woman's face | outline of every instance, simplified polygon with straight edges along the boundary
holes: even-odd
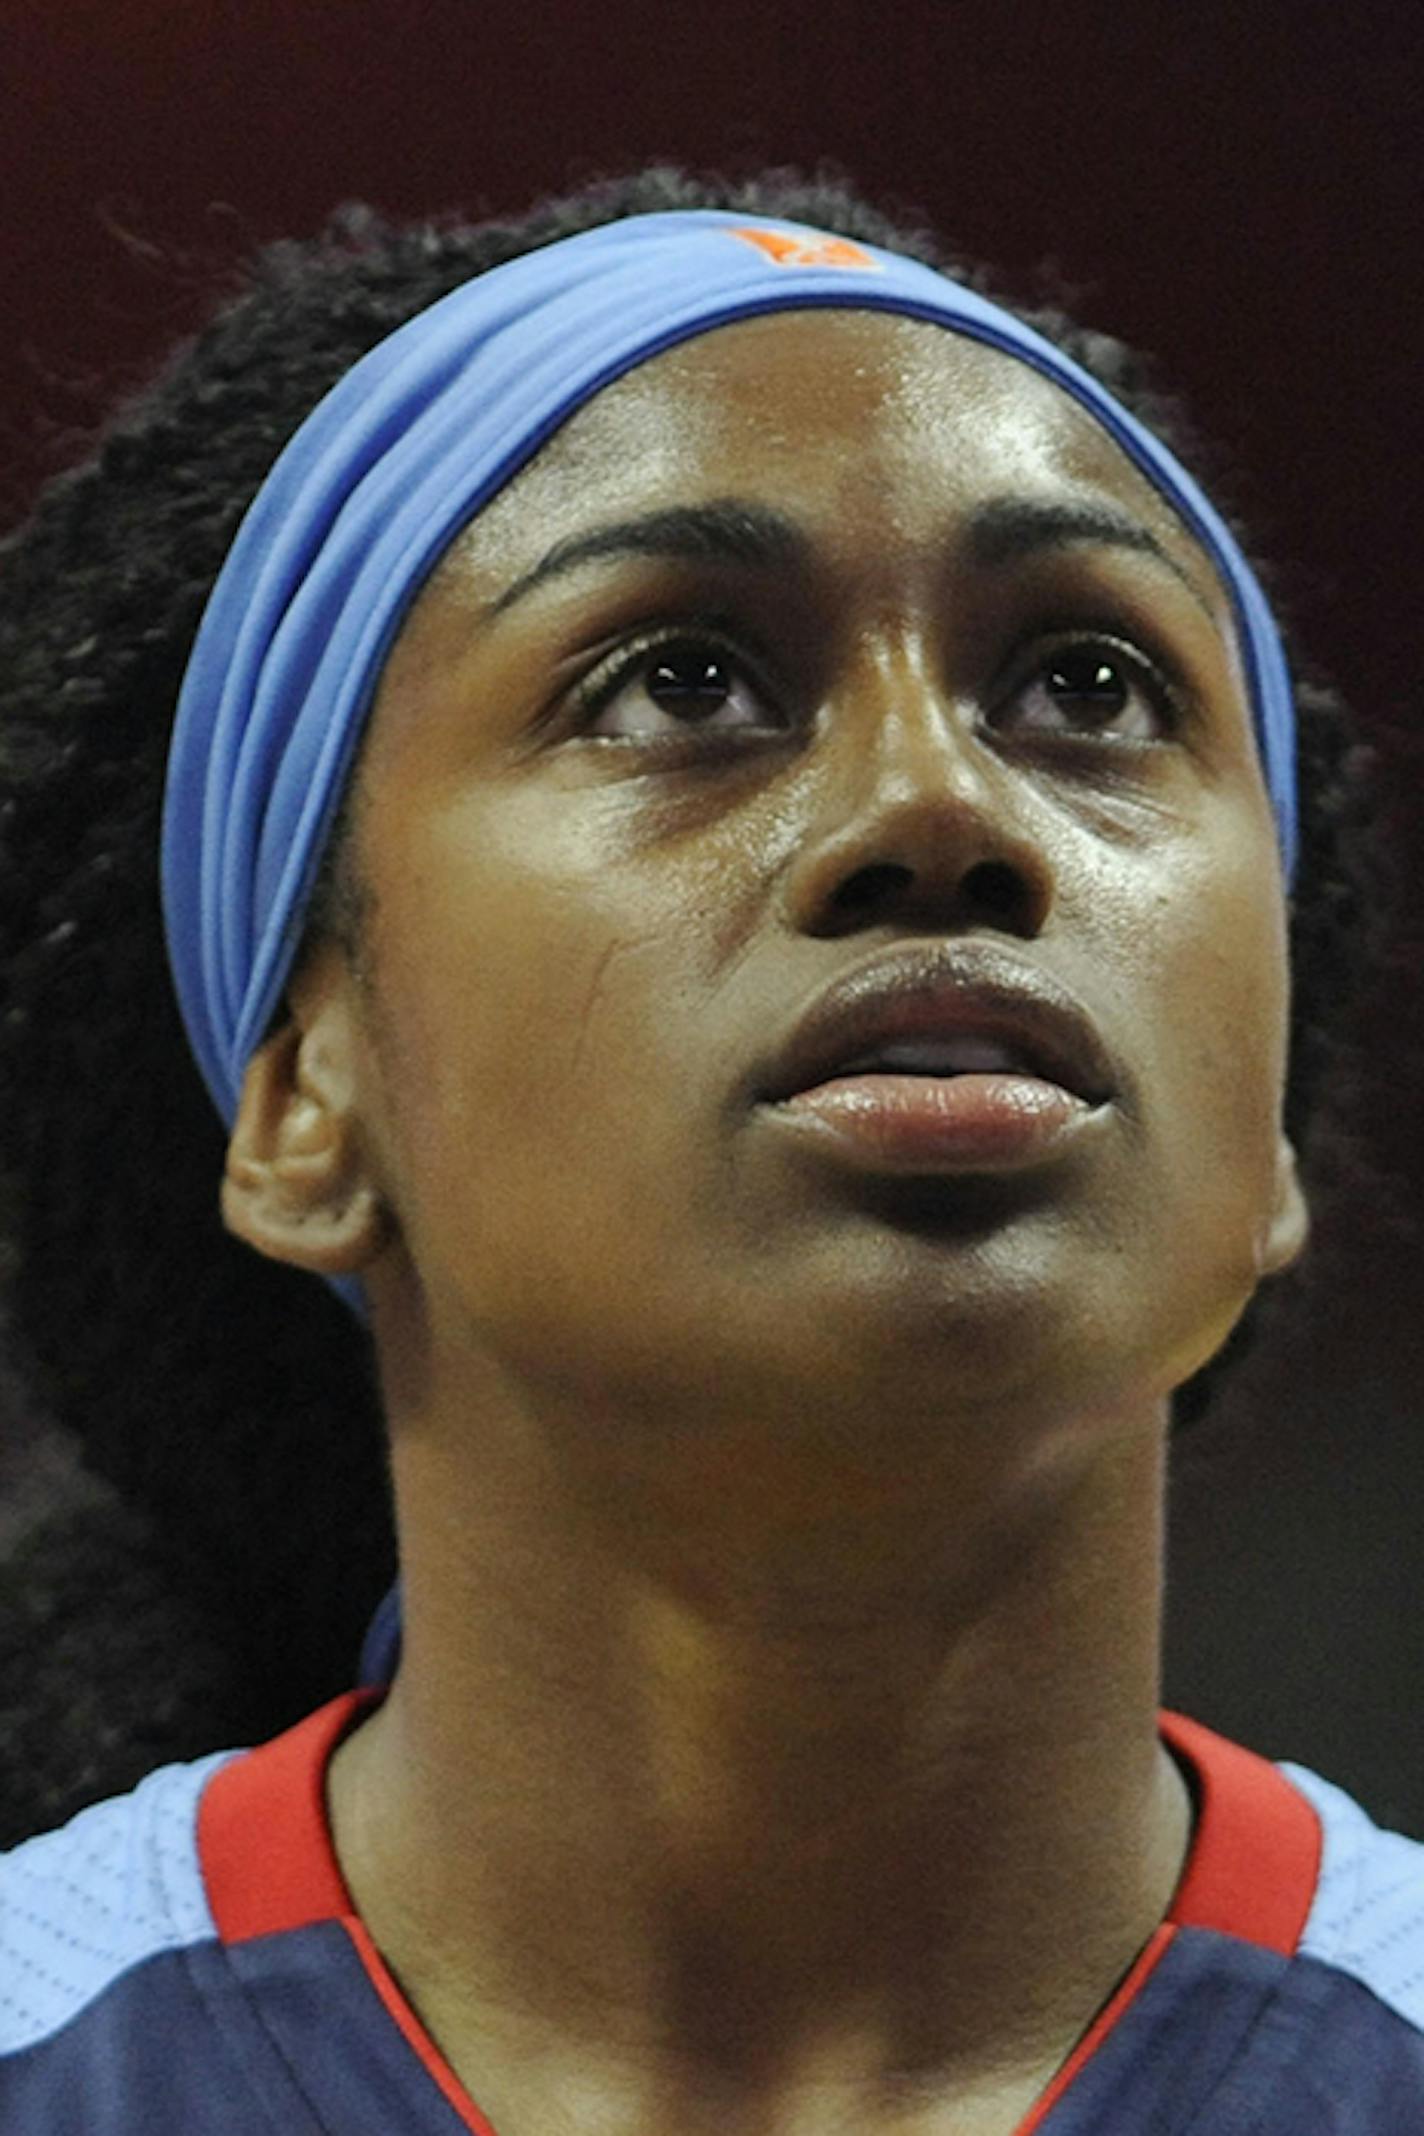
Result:
[[[928,1402],[993,1413],[1165,1392],[1218,1346],[1259,1277],[1295,1252],[1304,1226],[1279,1123],[1287,994],[1280,865],[1225,594],[1209,562],[1165,503],[1085,411],[1021,363],[929,324],[863,312],[803,312],[734,324],[666,353],[596,396],[463,534],[413,610],[388,663],[362,759],[359,865],[374,896],[359,1009],[358,1113],[433,1348],[471,1346],[517,1376],[594,1404],[809,1403],[892,1416]],[[1097,1087],[1043,1128],[975,1130],[971,1091],[937,1154],[884,1148],[768,1101],[776,1061],[827,988],[900,952],[945,958],[973,1026],[1022,991],[1068,1006]]]

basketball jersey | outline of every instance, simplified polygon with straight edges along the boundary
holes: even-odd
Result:
[[[369,1700],[352,1693],[264,1747],[162,1768],[135,1789],[0,1857],[0,2133],[15,2136],[497,2136],[382,1963],[341,1880],[324,1809],[327,1759]],[[1424,2128],[1424,1846],[1378,1829],[1347,1795],[1294,1765],[1278,1767],[1177,1716],[1163,1716],[1163,1736],[1192,1780],[1198,1813],[1190,1855],[1169,1914],[1017,2136],[1400,2136]]]

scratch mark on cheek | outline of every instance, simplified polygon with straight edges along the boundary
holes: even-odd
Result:
[[[598,956],[577,1016],[574,1046],[570,1065],[576,1076],[582,1076],[586,1066],[586,1054],[591,1043],[594,1017],[601,997],[605,991],[610,968],[619,954],[627,945],[614,942],[607,945]]]

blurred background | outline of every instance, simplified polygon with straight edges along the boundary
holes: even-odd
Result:
[[[1421,887],[1419,474],[1424,457],[1419,365],[1424,15],[1389,0],[1127,7],[1098,0],[881,0],[725,0],[717,7],[623,0],[582,7],[501,0],[0,0],[0,526],[18,518],[44,475],[79,454],[104,409],[196,321],[215,273],[257,241],[312,229],[337,202],[359,197],[395,213],[516,210],[540,194],[655,159],[731,171],[832,162],[887,208],[922,210],[954,248],[999,266],[1010,294],[1032,297],[1042,268],[1088,322],[1151,352],[1236,472],[1227,497],[1248,519],[1308,652],[1350,696],[1380,754],[1412,913]],[[1169,1700],[1265,1751],[1316,1765],[1388,1821],[1424,1836],[1424,1464],[1421,1035],[1417,924],[1405,924],[1369,1010],[1370,1068],[1350,1192],[1320,1222],[1315,1274],[1181,1451],[1173,1494]],[[0,1382],[0,1558],[55,1501],[83,1494],[68,1448]]]

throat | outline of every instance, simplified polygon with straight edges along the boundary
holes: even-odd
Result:
[[[1162,1920],[1186,1852],[1186,1799],[1157,1738],[1161,1446],[1144,1431],[1120,1455],[969,1531],[939,1502],[912,1521],[888,1494],[848,1514],[845,1492],[790,1479],[761,1524],[744,1489],[737,1524],[670,1520],[619,1547],[570,1518],[554,1533],[547,1492],[466,1494],[453,1521],[447,1488],[422,1505],[405,1469],[406,1642],[388,1700],[336,1752],[328,1780],[339,1863],[370,1935],[438,2037],[555,2065],[602,2072],[649,2098],[661,2084],[730,2101],[791,2101],[813,2077],[881,2113],[890,2082],[973,2088],[1006,2069],[1035,2079],[1070,2047]],[[728,2114],[718,2129],[780,2125]],[[681,2108],[660,2127],[697,2128]]]
[[[1040,1868],[1040,1903],[1059,1923],[1051,1941],[1027,1907],[1000,1937],[1012,1873],[960,1884],[937,1879],[920,1835],[904,1834],[905,1873],[893,1874],[895,1905],[855,1913],[854,1904],[827,1909],[838,1865],[829,1830],[819,1847],[791,1840],[789,1870],[755,1919],[728,1906],[721,1858],[704,1863],[712,1882],[667,1873],[649,1887],[639,1966],[629,1966],[626,1907],[609,1974],[570,1967],[563,1937],[586,1895],[575,1886],[544,1889],[534,1910],[526,1887],[517,1918],[502,1907],[498,1931],[516,1944],[433,1936],[416,1891],[393,1894],[347,1864],[363,1918],[434,2042],[499,2134],[612,2126],[636,2136],[785,2132],[789,2135],[1014,2136],[1153,1935],[1180,1874],[1189,1832],[1185,1788],[1168,1762],[1155,1774],[1156,1811],[1146,1819],[1138,1888],[1068,1890]],[[334,1770],[333,1801],[350,1797]],[[640,1881],[629,1863],[630,1895]]]
[[[1012,1670],[984,1660],[1001,1700],[997,1725],[968,1726],[959,1672],[885,1671],[872,1696],[865,1667],[847,1665],[846,1699],[836,1708],[823,1679],[809,1702],[790,1653],[758,1670],[759,1699],[665,1642],[663,1667],[622,1682],[622,1739],[575,1724],[538,1765],[488,1740],[454,1785],[410,1754],[399,1697],[339,1750],[331,1772],[332,1821],[343,1869],[371,1936],[483,2104],[479,2078],[507,2050],[513,2068],[540,2067],[558,2094],[570,2083],[681,2089],[687,2109],[660,2127],[696,2128],[692,2097],[788,2099],[806,2088],[859,2101],[869,2128],[893,2091],[901,2117],[916,2086],[967,2101],[982,2086],[986,2131],[1003,2103],[993,2072],[1019,2071],[1011,2096],[1024,2111],[1161,1921],[1185,1858],[1189,1820],[1184,1791],[1151,1728],[1083,1730],[1071,1733],[1048,1698],[1011,1723]],[[729,2114],[718,2128],[779,2125]]]

